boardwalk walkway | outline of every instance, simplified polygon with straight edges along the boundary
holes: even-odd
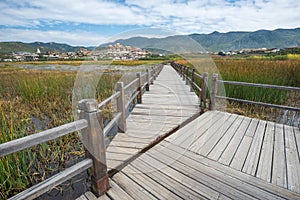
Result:
[[[153,85],[150,86],[150,91],[146,92],[143,96],[142,104],[137,104],[127,119],[127,129],[126,133],[118,133],[109,145],[107,149],[107,165],[109,169],[119,169],[125,161],[140,153],[145,148],[153,144],[162,137],[166,136],[175,130],[184,122],[190,120],[199,114],[199,101],[194,92],[190,92],[189,86],[185,85],[184,82],[171,66],[165,65],[159,76],[158,76]]]
[[[198,112],[197,106],[198,100],[194,93],[189,92],[189,88],[180,79],[172,68],[166,65],[149,92],[144,95],[143,104],[137,105],[128,119],[128,131],[124,133],[119,133],[107,149],[108,167],[112,169],[118,169],[110,177],[111,189],[98,199],[300,199],[300,132],[298,128],[250,118],[238,115],[215,111],[209,111],[198,117],[179,129],[180,123],[189,119]],[[141,150],[162,136],[168,136],[158,143],[145,151]],[[91,193],[87,193],[79,199],[91,199],[96,198]],[[128,158],[138,154],[133,160]],[[166,132],[174,133],[169,136]],[[122,165],[125,161],[126,165]]]

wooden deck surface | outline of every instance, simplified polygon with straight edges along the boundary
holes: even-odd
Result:
[[[299,159],[300,155],[300,135],[299,128],[256,119],[249,118],[244,116],[220,112],[213,112],[209,111],[191,123],[186,127],[184,127],[175,134],[168,138],[167,141],[193,152],[215,161],[221,164],[271,183],[278,186],[300,193],[300,163]]]
[[[126,161],[136,155],[146,147],[157,141],[161,137],[176,129],[181,124],[199,113],[199,102],[198,98],[194,92],[190,92],[190,89],[171,66],[165,65],[153,85],[150,85],[150,91],[145,92],[142,100],[142,104],[137,104],[127,119],[127,129],[126,133],[118,133],[109,145],[107,149],[107,164],[109,169],[117,169]]]
[[[137,158],[109,179],[112,187],[102,198],[107,199],[300,199],[300,165],[299,158],[300,132],[298,128],[250,118],[238,115],[214,111],[209,111],[199,117]]]
[[[129,131],[125,134],[120,132],[108,148],[108,167],[119,169],[110,178],[111,189],[98,199],[211,199],[300,199],[300,133],[299,128],[217,111],[209,111],[195,119],[165,139],[148,150],[141,153],[141,150],[160,137],[173,129],[197,112],[197,98],[181,80],[171,68],[165,67],[150,92],[144,95],[143,104],[138,104],[127,120]],[[90,192],[79,197],[83,200],[95,198]],[[125,162],[127,163],[120,168],[116,167]],[[138,154],[134,159],[129,159]],[[178,93],[174,92],[177,88]],[[174,83],[171,79],[175,79]]]

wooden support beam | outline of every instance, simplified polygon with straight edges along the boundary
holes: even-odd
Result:
[[[117,99],[117,112],[120,112],[121,114],[121,115],[118,121],[118,126],[119,132],[125,133],[127,128],[126,121],[126,113],[125,102],[125,98],[124,83],[122,82],[118,82],[117,85],[117,91],[120,92],[120,95]]]
[[[202,80],[201,95],[201,99],[200,104],[202,111],[206,108],[206,95],[208,84],[207,86],[208,82],[208,74],[209,73],[205,72],[204,71]]]
[[[137,96],[137,103],[140,104],[142,103],[142,88],[141,77],[141,73],[137,73],[137,78],[139,79],[138,82],[138,89],[137,89],[139,92]]]
[[[80,118],[88,121],[88,128],[84,129],[81,133],[81,138],[86,150],[86,155],[93,160],[93,165],[91,170],[92,184],[92,191],[95,195],[100,196],[104,194],[109,188],[109,182],[107,170],[106,154],[106,150],[104,140],[103,131],[103,127],[101,127],[102,115],[102,111],[98,110],[98,104],[97,100],[93,99],[84,99],[78,102],[78,107],[80,112],[79,114]]]
[[[212,81],[212,86],[210,98],[210,110],[215,110],[216,108],[215,109],[216,105],[216,102],[217,88],[218,74],[213,74]]]
[[[146,91],[149,91],[150,81],[150,73],[148,68],[146,71],[146,77],[147,81],[146,79],[147,83],[145,87]]]

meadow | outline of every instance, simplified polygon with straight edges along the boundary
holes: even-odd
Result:
[[[0,65],[0,143],[2,143],[43,130],[58,126],[68,122],[73,121],[72,108],[72,92],[74,81],[76,77],[76,72],[72,71],[54,71],[27,69],[21,69],[12,64],[5,64]],[[1,158],[0,163],[0,199],[5,199],[43,180],[84,157],[84,153],[82,145],[78,139],[77,133],[73,133],[59,139]],[[227,59],[216,57],[214,61],[223,80],[228,80],[300,87],[300,59],[295,59],[280,60],[276,59]],[[254,88],[235,86],[226,86],[226,95],[232,97],[264,102],[296,106],[300,107],[300,93],[279,92],[271,89]],[[97,88],[97,99],[100,102],[112,94],[114,90],[114,85],[120,79],[120,74],[116,73],[111,74],[107,73],[102,75]],[[267,116],[269,111],[268,109],[238,104],[228,104],[227,108],[236,113],[248,115],[263,118]],[[162,61],[131,61],[129,62],[119,61],[113,64],[134,66],[144,64],[154,64]],[[34,65],[51,64],[58,64],[80,65],[83,63],[61,62],[53,62],[49,63],[33,63]],[[177,62],[188,64],[186,60],[178,60]],[[204,71],[208,71],[211,74],[217,71],[210,71],[204,67]],[[87,61],[85,64],[96,64],[95,62]]]

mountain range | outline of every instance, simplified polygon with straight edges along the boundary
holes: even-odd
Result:
[[[295,47],[300,46],[300,27],[295,29],[277,29],[272,31],[266,30],[260,30],[252,32],[235,32],[221,33],[216,31],[212,33],[208,34],[199,34],[181,35],[171,36],[163,38],[156,38],[134,37],[133,38],[116,40],[115,42],[111,43],[104,44],[104,46],[110,44],[119,43],[123,45],[136,46],[142,48],[160,49],[164,49],[164,47],[171,46],[177,43],[184,45],[191,42],[188,41],[187,36],[200,44],[205,50],[210,51],[226,51],[242,49],[249,48],[280,48]]]
[[[79,48],[85,48],[94,49],[94,47],[74,46],[73,46],[66,44],[51,42],[46,43],[40,42],[27,43],[19,42],[0,42],[0,53],[20,52],[29,52],[33,53],[37,51],[37,48],[39,48],[42,53],[44,53],[48,51],[65,52],[75,52],[79,50],[81,49]]]
[[[278,29],[270,31],[271,30],[260,30],[252,32],[233,32],[221,33],[216,31],[209,34],[202,34],[178,35],[161,38],[134,37],[127,39],[121,39],[114,42],[101,45],[102,48],[110,44],[121,43],[119,44],[125,45],[148,49],[168,49],[167,47],[175,44],[188,45],[186,42],[186,38],[192,39],[200,44],[206,51],[226,51],[250,48],[283,48],[300,46],[300,28],[293,29]],[[52,42],[48,43],[38,42],[29,43],[17,42],[0,42],[0,52],[3,53],[23,51],[30,52],[36,52],[37,48],[39,48],[41,52],[52,51],[64,52],[71,51],[78,51],[83,46],[74,46]],[[91,50],[95,47],[85,47]]]

